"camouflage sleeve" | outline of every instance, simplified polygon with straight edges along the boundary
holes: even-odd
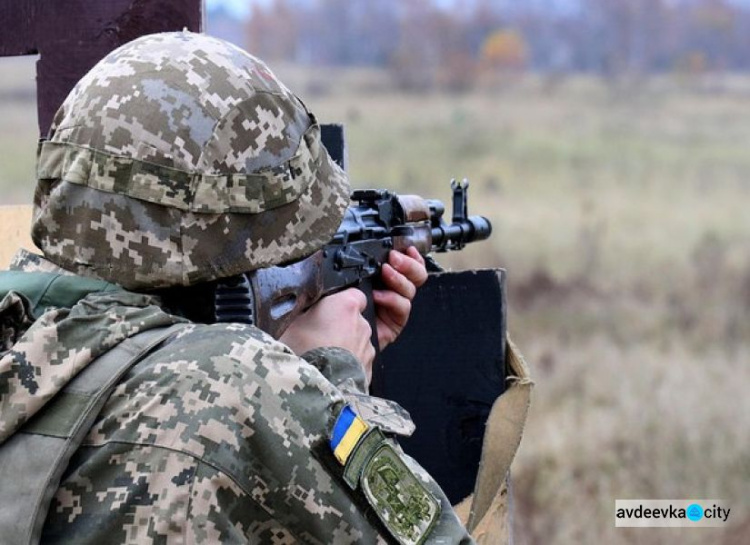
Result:
[[[368,394],[365,374],[361,364],[352,353],[342,348],[334,347],[312,349],[301,356],[305,360],[318,369],[326,379],[339,389],[351,393]]]
[[[393,537],[362,489],[346,484],[344,470],[331,449],[331,432],[346,403],[341,393],[319,370],[252,327],[224,324],[213,326],[191,326],[182,331],[178,337],[136,365],[116,389],[82,447],[74,457],[52,503],[43,535],[44,543],[133,543],[146,544],[172,542],[215,543],[342,544],[395,542]],[[442,515],[424,536],[427,543],[461,543],[469,539],[442,495]],[[435,484],[428,476],[415,472],[416,478]]]
[[[383,431],[401,435],[411,435],[415,428],[407,412],[395,402],[369,396],[364,372],[362,366],[353,354],[343,349],[335,347],[325,347],[304,353],[301,357],[314,366],[333,384],[341,390],[347,403],[355,409],[358,415],[372,425],[379,426]],[[458,519],[448,498],[434,479],[412,458],[406,455],[398,445],[397,449],[412,472],[419,477],[429,491],[440,502],[440,515],[427,542],[432,543],[474,543]]]

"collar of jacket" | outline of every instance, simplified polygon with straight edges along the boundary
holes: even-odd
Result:
[[[14,271],[0,271],[0,301],[11,291],[18,293],[28,300],[32,316],[36,319],[49,307],[70,308],[90,293],[103,292],[122,291],[122,287],[100,280],[67,274],[50,272],[29,272],[12,270]]]
[[[48,308],[70,308],[89,294],[102,292],[125,291],[119,286],[99,279],[77,275],[58,266],[39,255],[21,248],[14,256],[8,271],[0,271],[0,302],[11,291],[23,296],[33,319],[37,319]]]

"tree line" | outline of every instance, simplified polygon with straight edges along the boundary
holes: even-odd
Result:
[[[403,87],[417,88],[435,86],[459,89],[472,85],[478,78],[532,71],[551,74],[576,72],[600,74],[607,77],[673,72],[750,71],[750,2],[733,0],[445,0],[274,0],[254,7],[246,26],[247,48],[264,58],[289,60],[302,64],[387,67]]]

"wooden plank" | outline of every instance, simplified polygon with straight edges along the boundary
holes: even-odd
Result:
[[[30,232],[32,213],[32,205],[19,205],[17,206],[0,206],[0,270],[6,269],[17,250],[22,247],[32,251],[38,252],[33,243],[30,236]]]
[[[40,54],[37,69],[38,122],[41,135],[46,135],[54,114],[77,81],[100,59],[117,47],[142,35],[167,31],[189,30],[199,32],[203,26],[203,0],[108,0],[104,2],[88,0],[0,0],[0,33],[3,37],[0,55]]]
[[[9,56],[33,54],[37,53],[36,42],[36,36],[33,30],[34,13],[36,0],[0,0],[0,46],[0,56]]]

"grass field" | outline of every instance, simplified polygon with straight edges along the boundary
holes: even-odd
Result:
[[[458,95],[405,96],[391,93],[380,74],[355,74],[338,88],[323,82],[340,80],[323,73],[296,81],[297,88],[330,91],[306,99],[321,118],[345,121],[350,145],[351,171],[358,184],[392,185],[402,190],[449,199],[448,178],[468,176],[471,180],[471,211],[491,217],[495,230],[490,247],[478,245],[450,262],[455,267],[505,267],[509,273],[510,330],[533,366],[537,384],[528,428],[515,465],[516,535],[519,544],[620,543],[740,543],[750,532],[750,513],[745,509],[750,499],[750,218],[750,92],[744,79],[724,81],[720,89],[687,87],[667,78],[624,90],[577,77],[551,88],[542,80],[529,79],[500,90]],[[723,498],[738,506],[732,530],[614,529],[615,498],[709,498]]]
[[[728,78],[699,86],[665,78],[616,89],[593,79],[573,78],[554,83],[530,77],[499,89],[482,89],[467,95],[402,95],[393,90],[386,75],[376,72],[305,71],[283,66],[276,70],[322,120],[346,123],[351,175],[356,185],[386,187],[448,200],[450,177],[470,178],[470,212],[490,216],[495,230],[492,239],[448,260],[453,268],[504,267],[509,271],[510,330],[532,365],[537,384],[528,428],[514,467],[517,541],[521,545],[584,543],[699,543],[740,544],[750,532],[750,236],[750,79]],[[30,200],[35,134],[33,71],[19,63],[0,65],[0,177],[1,203]],[[614,529],[615,498],[720,498],[737,507],[729,530]]]

